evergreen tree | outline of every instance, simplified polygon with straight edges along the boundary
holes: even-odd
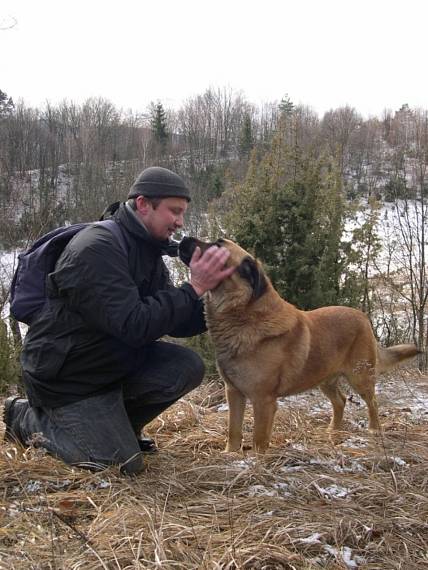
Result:
[[[381,250],[381,241],[377,230],[378,226],[380,210],[380,205],[376,200],[372,198],[365,207],[359,207],[359,211],[362,216],[362,220],[353,231],[351,238],[347,244],[347,254],[349,262],[342,276],[344,294],[350,301],[354,305],[359,306],[371,319],[372,313],[372,297],[373,289],[370,278],[370,269],[375,265]]]
[[[156,105],[152,104],[150,116],[150,125],[155,142],[159,145],[162,150],[165,150],[169,137],[167,127],[167,123],[166,114],[164,109],[162,103],[158,102]]]
[[[244,183],[234,189],[229,214],[226,219],[226,230],[245,248],[252,252],[263,261],[275,287],[284,298],[304,309],[343,302],[341,287],[341,274],[346,260],[342,246],[342,238],[345,214],[345,205],[337,169],[327,159],[304,155],[299,149],[288,147],[278,135],[274,141],[271,149],[259,163],[253,155],[250,163],[247,177]]]
[[[250,115],[247,112],[244,117],[243,122],[241,129],[239,141],[239,156],[242,160],[242,158],[248,158],[252,149],[254,145],[253,130],[252,123]]]
[[[279,108],[281,115],[288,117],[292,115],[294,111],[294,105],[290,98],[289,98],[288,94],[285,94],[281,101],[279,105]]]
[[[12,98],[7,96],[7,94],[1,90],[0,91],[0,117],[8,115],[12,113],[14,109],[14,104]]]

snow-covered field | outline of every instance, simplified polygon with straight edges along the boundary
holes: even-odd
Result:
[[[384,202],[377,212],[378,219],[376,227],[376,234],[381,244],[381,248],[378,258],[371,264],[369,274],[373,276],[380,272],[393,272],[402,270],[407,264],[410,250],[415,257],[413,261],[417,264],[420,253],[420,245],[418,241],[422,235],[422,225],[425,224],[425,240],[428,240],[428,204],[423,205],[419,202],[399,200],[393,203]],[[366,201],[362,210],[357,213],[356,218],[347,222],[345,229],[345,234],[349,240],[353,230],[360,227],[366,221],[371,211]],[[428,241],[424,244],[428,247]]]

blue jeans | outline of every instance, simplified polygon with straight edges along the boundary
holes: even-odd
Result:
[[[114,464],[120,464],[122,472],[130,474],[138,473],[143,468],[143,459],[137,438],[142,428],[181,397],[198,386],[202,381],[204,373],[204,365],[200,357],[191,350],[176,344],[158,341],[146,348],[146,356],[143,368],[121,386],[103,394],[93,396],[77,402],[56,408],[32,408],[28,404],[17,410],[18,417],[14,418],[12,427],[20,441],[43,447],[50,453],[60,458],[66,463],[96,470]]]

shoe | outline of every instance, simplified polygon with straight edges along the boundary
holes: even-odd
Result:
[[[143,437],[141,438],[137,438],[140,449],[143,453],[149,453],[149,454],[158,452],[158,449],[153,439],[152,439],[148,437]]]
[[[14,417],[14,413],[15,408],[18,403],[23,404],[27,404],[27,400],[22,398],[18,396],[9,396],[4,402],[3,418],[3,422],[5,425],[4,441],[10,441],[15,442],[20,440],[12,427]]]

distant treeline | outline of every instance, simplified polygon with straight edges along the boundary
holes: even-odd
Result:
[[[244,180],[251,154],[269,150],[280,124],[281,117],[289,117],[288,126],[284,133],[288,143],[299,149],[332,157],[337,165],[346,195],[350,198],[379,196],[387,200],[425,192],[428,148],[428,112],[405,105],[397,111],[385,111],[382,117],[365,119],[353,108],[345,107],[329,111],[321,118],[308,107],[296,106],[286,95],[280,102],[268,103],[258,107],[247,101],[243,95],[226,89],[209,89],[204,93],[188,99],[179,110],[165,109],[161,102],[153,103],[144,114],[124,113],[105,99],[89,99],[81,106],[68,101],[55,106],[48,103],[41,109],[30,108],[22,102],[15,104],[9,95],[0,90],[0,213],[1,231],[0,240],[4,243],[34,235],[65,220],[75,221],[97,218],[108,203],[124,197],[136,174],[147,165],[160,164],[172,168],[186,177],[194,195],[193,207],[206,212],[210,201],[220,195],[228,184]],[[8,223],[11,218],[17,223],[12,226]]]

